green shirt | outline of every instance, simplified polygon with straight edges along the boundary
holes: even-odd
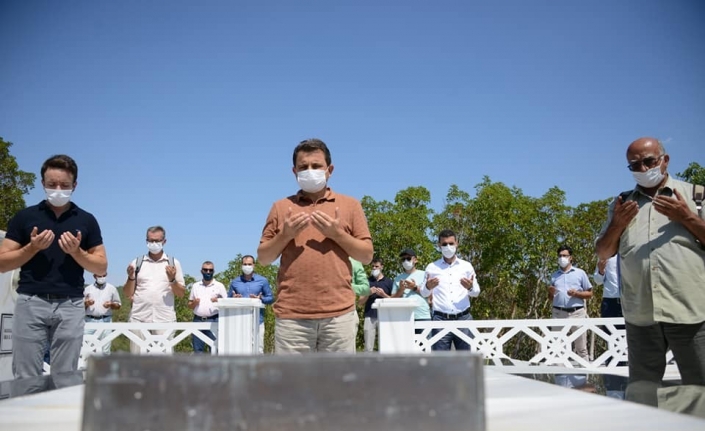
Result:
[[[357,296],[366,296],[370,295],[370,287],[367,275],[362,263],[354,259],[349,258],[352,264],[352,288]]]
[[[688,324],[693,324],[705,321],[705,251],[690,232],[680,223],[670,221],[667,217],[654,209],[651,196],[644,194],[638,185],[627,199],[637,201],[640,211],[621,235],[618,250],[620,258],[620,269],[622,287],[621,300],[625,320],[634,325],[645,326],[658,322]],[[669,177],[667,182],[659,192],[677,190],[693,212],[697,214],[692,194],[692,185]],[[610,205],[607,222],[603,227],[600,236],[604,234],[613,215],[616,200]]]

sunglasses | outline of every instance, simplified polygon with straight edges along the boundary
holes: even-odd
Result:
[[[627,167],[630,171],[641,171],[643,165],[648,169],[654,168],[658,164],[659,160],[664,156],[663,154],[657,157],[648,157],[642,160],[629,163]]]
[[[411,261],[412,259],[412,257],[406,257],[401,259],[402,262],[407,261]]]
[[[441,246],[455,246],[455,243],[453,242],[445,242],[441,243]]]
[[[214,269],[210,268],[202,268],[201,271],[207,273],[213,273],[214,271]]]

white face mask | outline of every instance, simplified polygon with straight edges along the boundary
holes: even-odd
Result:
[[[663,179],[665,175],[661,171],[660,165],[655,167],[644,172],[632,172],[634,179],[639,186],[646,188],[650,188],[655,187],[659,185]]]
[[[155,254],[159,254],[163,249],[163,243],[161,242],[147,242],[147,247],[150,253]]]
[[[441,251],[443,256],[448,259],[452,258],[456,253],[456,246],[450,245],[446,246],[441,246]]]
[[[562,268],[563,268],[567,267],[570,263],[570,258],[568,257],[559,257],[558,262],[559,266]]]
[[[402,263],[403,268],[407,271],[411,270],[414,266],[414,265],[413,261],[409,260],[404,260]]]
[[[248,275],[252,274],[254,270],[254,266],[252,265],[242,265],[241,269],[242,269],[243,274]]]
[[[308,169],[308,170],[297,172],[297,181],[299,186],[304,192],[311,193],[315,193],[321,191],[326,185],[326,170],[318,169]]]
[[[106,282],[106,277],[96,277],[96,283],[99,285],[104,285]]]
[[[378,269],[373,269],[371,273],[372,277],[376,278],[380,275],[381,271]]]
[[[71,195],[73,190],[49,189],[45,188],[45,192],[47,197],[47,201],[54,207],[62,207],[70,202]]]

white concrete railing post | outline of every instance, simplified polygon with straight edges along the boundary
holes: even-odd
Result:
[[[259,324],[260,308],[264,307],[260,299],[252,298],[220,298],[217,303],[219,312],[218,325],[218,355],[247,354],[258,354],[259,350]]]
[[[379,326],[379,351],[386,354],[395,353],[420,353],[414,342],[414,320],[413,313],[418,304],[414,299],[406,298],[385,298],[378,299],[373,303],[372,308],[377,309]]]

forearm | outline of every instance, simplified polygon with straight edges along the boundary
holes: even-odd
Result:
[[[177,281],[172,282],[174,283],[170,283],[170,287],[175,296],[179,297],[183,297],[186,291],[185,286]]]
[[[369,264],[372,260],[374,251],[371,240],[366,240],[358,239],[345,232],[340,232],[336,238],[332,238],[350,257],[364,264]]]
[[[189,300],[187,304],[188,308],[192,310],[196,308],[197,305],[194,300]]]
[[[401,287],[399,287],[397,291],[391,296],[394,298],[398,298],[402,297],[406,289]]]
[[[290,238],[284,236],[282,231],[280,232],[272,238],[260,244],[257,250],[257,257],[260,264],[264,266],[270,265],[272,263],[279,257],[286,246],[291,240]]]
[[[107,259],[105,255],[101,253],[90,253],[79,248],[77,251],[71,254],[72,258],[82,267],[87,271],[94,274],[105,274],[107,271]]]
[[[7,272],[19,268],[25,264],[35,256],[39,250],[35,249],[30,243],[18,249],[4,252],[5,253],[0,254],[0,272]]]
[[[603,236],[598,239],[596,243],[596,253],[599,259],[607,260],[615,255],[618,251],[620,238],[624,230],[615,226],[610,224]]]
[[[695,213],[691,213],[686,219],[682,221],[683,226],[701,243],[699,244],[705,244],[705,221],[697,216]]]
[[[136,282],[134,278],[130,278],[128,275],[128,278],[125,283],[123,287],[123,291],[126,297],[130,298],[134,295],[136,286]]]

